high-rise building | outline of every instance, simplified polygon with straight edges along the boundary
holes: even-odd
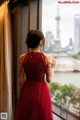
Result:
[[[79,15],[75,15],[74,20],[74,26],[75,24],[74,29],[74,54],[76,54],[80,52],[80,13]]]
[[[69,46],[73,46],[73,43],[72,38],[69,38]]]
[[[55,45],[54,41],[54,37],[51,31],[47,31],[45,37],[45,51],[49,52],[53,52],[54,48],[54,43]]]

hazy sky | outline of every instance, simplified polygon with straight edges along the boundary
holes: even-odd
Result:
[[[64,4],[60,4],[57,2],[60,1],[67,1],[65,0],[43,0],[42,11],[42,30],[44,33],[44,35],[47,31],[51,31],[53,33],[54,37],[55,40],[56,38],[56,22],[55,18],[57,14],[57,7],[59,4],[59,10],[59,14],[61,18],[60,23],[60,34],[61,42],[63,47],[67,45],[68,45],[69,41],[69,39],[71,36],[74,42],[74,16],[79,14],[80,16],[80,3],[76,4],[77,3],[73,4],[65,3],[67,4],[62,3]],[[76,1],[80,2],[80,0],[73,0]],[[67,0],[70,1],[74,1],[72,0]]]

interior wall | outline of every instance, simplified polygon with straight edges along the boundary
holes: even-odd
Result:
[[[30,29],[37,29],[37,1],[32,1],[30,4]]]
[[[22,6],[22,49],[21,53],[25,53],[27,51],[27,47],[25,43],[28,31],[28,6],[24,6],[23,8]]]
[[[42,30],[42,0],[39,0],[39,30],[43,31]]]
[[[17,45],[17,57],[21,54],[26,52],[27,51],[27,47],[25,43],[27,36],[28,31],[28,27],[29,25],[29,29],[37,29],[41,30],[42,28],[41,29],[42,24],[41,26],[42,22],[42,0],[37,0],[30,2],[30,16],[29,15],[29,6],[20,6],[20,5],[16,8],[18,9],[13,9],[12,15],[12,17],[14,13],[14,19],[17,13],[17,22],[16,19],[11,20],[13,21],[12,23],[14,24],[16,21],[16,25],[17,26],[13,25],[13,29],[15,30],[13,30],[16,35],[13,35],[14,41],[18,42],[16,43]],[[38,6],[37,2],[39,2],[39,7],[40,8],[38,8],[37,4]],[[30,21],[27,20],[29,20],[28,17],[30,17],[30,19]],[[39,24],[37,27],[37,23]],[[37,10],[39,9],[39,11]],[[37,18],[38,17],[40,18]],[[15,32],[16,31],[18,32]],[[14,38],[15,37],[17,38]]]
[[[37,29],[41,30],[42,28],[41,29],[42,24],[41,26],[42,22],[42,0],[34,0],[36,1],[31,1],[30,4],[30,12],[29,10],[29,6],[26,6],[22,7],[22,53],[25,53],[27,50],[25,42],[27,37],[28,30],[28,26],[29,26],[29,29]],[[37,4],[38,5],[37,1],[38,3],[39,1],[39,8],[38,8]],[[29,21],[28,17],[30,17],[30,20],[29,22],[28,19]],[[39,25],[37,27],[37,21]],[[39,9],[39,13],[38,14],[38,9]],[[28,25],[29,23],[31,25]],[[30,13],[30,16],[29,15]],[[38,17],[40,18],[37,18]]]

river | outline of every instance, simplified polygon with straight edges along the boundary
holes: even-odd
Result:
[[[61,85],[68,84],[66,85],[70,84],[73,84],[78,87],[80,87],[80,72],[54,72],[53,80],[51,81],[56,82],[57,82],[61,84]]]

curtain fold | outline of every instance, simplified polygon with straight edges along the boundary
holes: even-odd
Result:
[[[6,2],[1,6],[0,7],[0,112],[7,112],[8,116],[8,120],[12,120],[13,119],[12,108],[12,54],[11,54],[12,52],[11,47],[12,49],[11,44],[11,24],[10,17],[10,13],[8,5],[8,2]]]

